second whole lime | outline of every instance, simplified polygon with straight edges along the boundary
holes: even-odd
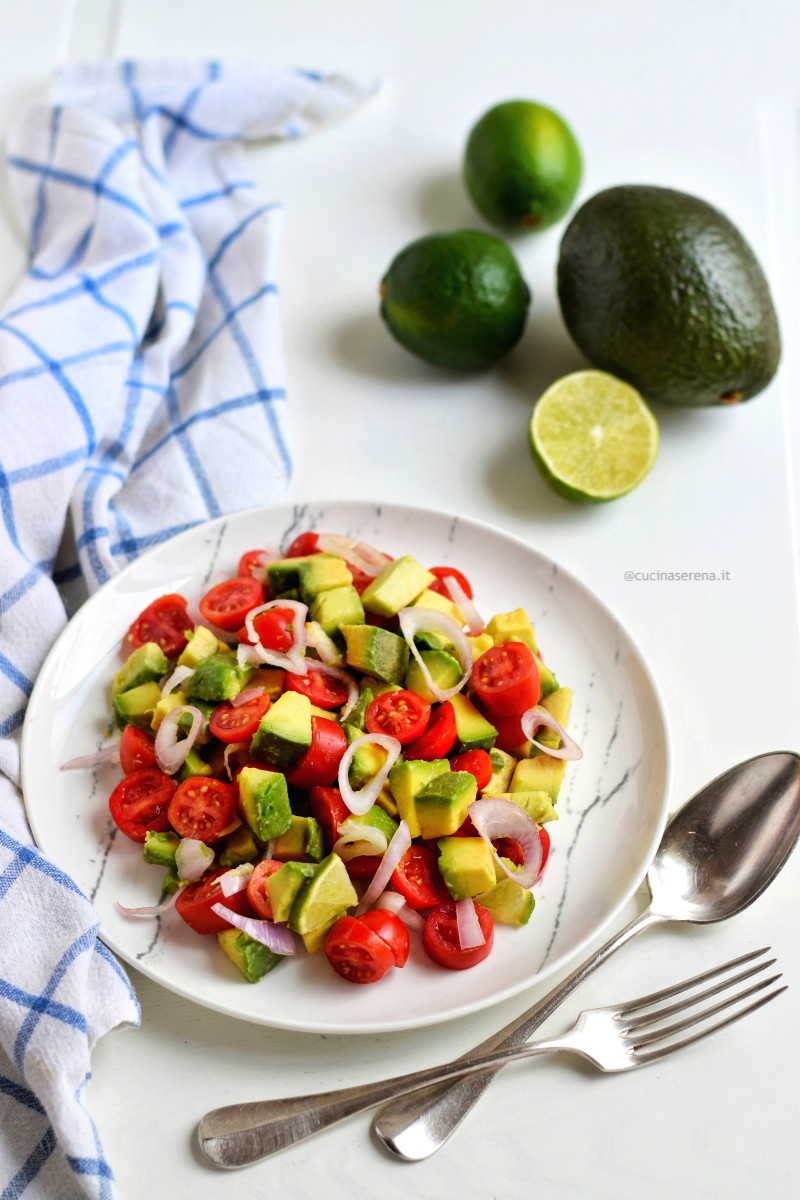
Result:
[[[496,105],[480,118],[469,134],[464,157],[464,177],[467,189],[478,210],[493,224],[506,231],[527,232],[546,229],[564,216],[572,205],[582,178],[582,158],[580,148],[570,127],[558,113],[542,104],[526,100],[513,100]]]
[[[462,230],[425,236],[409,244],[394,258],[381,283],[381,314],[392,336],[409,351],[432,364],[459,370],[478,370],[489,366],[507,354],[519,339],[525,326],[531,295],[512,250],[498,238],[478,231]]]

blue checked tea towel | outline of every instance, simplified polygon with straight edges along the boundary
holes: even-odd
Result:
[[[137,1023],[138,1003],[123,972],[97,938],[97,916],[73,883],[34,849],[19,795],[19,731],[36,672],[66,617],[58,585],[81,579],[91,591],[144,549],[206,518],[271,501],[287,484],[291,469],[274,257],[281,209],[258,198],[247,174],[243,143],[256,139],[297,137],[355,107],[369,92],[338,76],[220,65],[106,63],[68,69],[57,77],[47,96],[30,107],[8,139],[9,178],[31,246],[27,271],[0,315],[0,975],[0,1200],[115,1196],[114,1180],[83,1099],[93,1043],[120,1022]]]

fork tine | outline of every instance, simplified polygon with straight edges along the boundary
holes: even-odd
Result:
[[[689,1014],[682,1020],[646,1033],[641,1032],[635,1036],[634,1049],[650,1045],[668,1038],[687,1029],[699,1024],[720,1012],[763,990],[782,977],[779,973],[771,978],[761,981],[698,1012]],[[660,1021],[660,1015],[655,1013],[652,1021]],[[693,1006],[693,1000],[686,1005],[687,1009]]]
[[[697,1005],[702,1001],[752,977],[768,967],[775,964],[777,960],[772,958],[754,966],[727,979],[723,980],[700,992],[682,998],[675,1003],[643,1014],[625,1022],[625,1029],[629,1031],[646,1026]],[[682,985],[682,989],[689,990],[697,982],[694,980]],[[723,973],[726,968],[718,968],[716,973]]]
[[[749,962],[770,950],[770,946],[748,953],[726,963],[706,971],[682,982],[617,1006],[620,1015],[626,1015],[653,1004],[670,998],[705,982],[729,970]]]
[[[703,1029],[690,1036],[672,1044],[636,1054],[638,1065],[644,1065],[666,1056],[676,1051],[686,1047],[741,1019],[748,1014],[763,1006],[788,989],[788,985],[784,985],[737,1012],[732,1014],[711,1026]]]

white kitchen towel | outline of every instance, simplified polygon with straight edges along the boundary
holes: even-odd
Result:
[[[257,196],[247,172],[243,144],[254,139],[297,137],[355,107],[370,92],[338,76],[241,66],[157,62],[97,64],[66,69],[22,117],[7,141],[9,176],[30,245],[28,268],[0,318],[0,1197],[113,1197],[115,1184],[82,1097],[96,1037],[119,1023],[138,1021],[138,1005],[124,974],[96,937],[96,917],[86,898],[33,847],[19,795],[19,731],[37,670],[66,617],[58,587],[80,579],[92,591],[142,550],[210,516],[269,502],[287,485],[291,469],[275,266],[280,207]]]

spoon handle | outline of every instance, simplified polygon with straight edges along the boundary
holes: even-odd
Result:
[[[498,1066],[452,1083],[440,1083],[420,1089],[390,1101],[380,1110],[373,1122],[373,1130],[389,1151],[407,1161],[420,1161],[434,1154],[455,1130],[502,1067]],[[644,929],[668,919],[648,908],[612,937],[558,986],[509,1024],[456,1061],[470,1059],[479,1054],[515,1046],[527,1040],[581,982],[619,948]]]

